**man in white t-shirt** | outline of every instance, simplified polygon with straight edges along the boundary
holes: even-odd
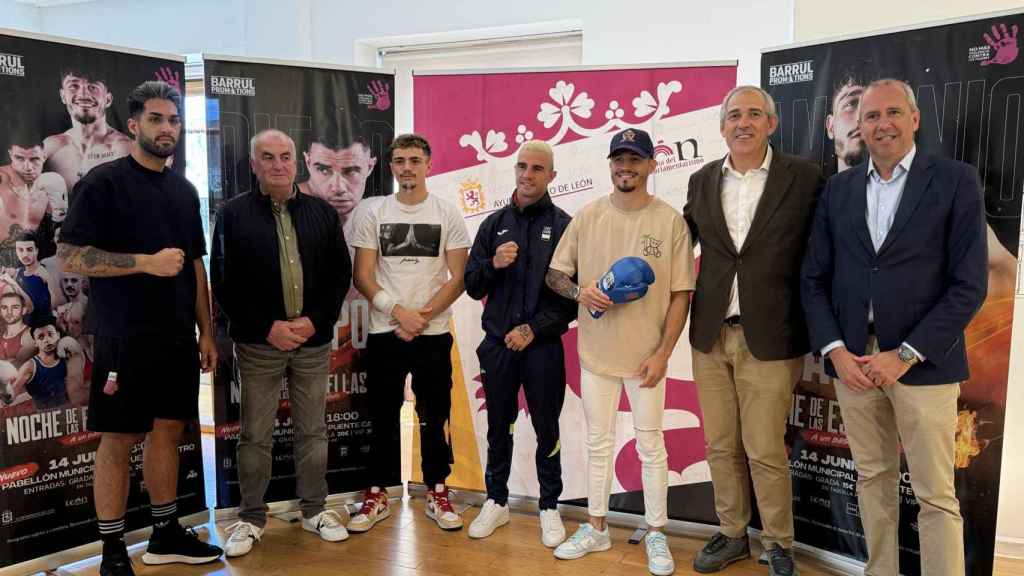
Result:
[[[451,448],[445,432],[451,409],[452,366],[450,354],[453,341],[449,332],[450,306],[464,291],[464,274],[470,243],[463,217],[455,206],[427,192],[426,177],[430,169],[430,145],[424,138],[413,133],[395,137],[389,151],[391,168],[400,186],[394,195],[366,199],[358,205],[354,216],[355,230],[351,245],[356,248],[354,279],[356,287],[372,304],[367,350],[367,387],[370,398],[372,428],[370,477],[372,485],[366,491],[363,506],[347,525],[351,532],[365,532],[390,514],[385,486],[399,478],[400,462],[395,453],[399,431],[399,413],[403,402],[406,377],[411,373],[420,430],[423,479],[428,488],[426,513],[444,530],[459,530],[463,520],[451,507],[445,481],[450,472]]]
[[[672,574],[675,565],[662,529],[667,522],[668,467],[662,427],[664,410],[667,363],[685,323],[689,304],[689,292],[694,289],[694,261],[688,228],[680,212],[647,191],[647,180],[656,168],[651,137],[640,129],[626,129],[613,136],[608,157],[614,192],[591,202],[578,211],[561,237],[545,280],[553,291],[579,302],[578,347],[581,366],[581,397],[587,422],[588,478],[588,503],[590,522],[582,524],[575,534],[556,548],[555,557],[568,560],[611,548],[610,534],[605,522],[612,479],[616,413],[624,386],[631,407],[637,450],[641,461],[646,522],[650,528],[645,540],[649,572],[658,575]],[[653,270],[654,280],[643,297],[616,305],[596,284],[619,258],[640,257]],[[590,312],[604,313],[595,319]],[[579,286],[571,280],[576,274]]]

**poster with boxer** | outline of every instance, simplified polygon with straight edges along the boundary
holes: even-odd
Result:
[[[1019,56],[1018,34],[1024,26],[1024,14],[1018,11],[858,38],[767,50],[762,57],[762,84],[777,100],[781,122],[772,142],[781,149],[821,163],[826,176],[866,161],[867,150],[857,127],[858,101],[868,83],[881,77],[905,80],[914,90],[921,115],[916,140],[918,152],[940,155],[973,164],[980,174],[988,226],[989,277],[987,299],[965,333],[971,378],[961,384],[956,442],[956,489],[963,518],[968,574],[986,574],[992,571],[1011,335],[1016,281],[1024,165],[1016,141],[1024,122],[1019,105],[1024,89],[1024,59]],[[863,560],[866,554],[855,487],[857,476],[843,430],[842,417],[833,387],[842,385],[826,376],[818,360],[808,357],[803,381],[795,392],[789,426],[797,539],[807,544]],[[917,574],[920,566],[916,518],[918,510],[904,460],[900,488],[900,534],[901,574]]]
[[[129,154],[131,139],[127,127],[127,91],[146,80],[163,80],[183,88],[183,58],[0,29],[0,207],[0,430],[0,567],[20,563],[97,540],[93,499],[93,464],[100,434],[88,432],[88,398],[93,356],[91,336],[82,332],[90,289],[87,278],[61,270],[54,254],[74,184],[93,167]],[[197,425],[186,433],[180,448],[179,509],[182,516],[206,510],[199,429]],[[149,525],[149,500],[142,481],[141,444],[132,459],[132,479],[126,519],[128,531]],[[184,159],[184,138],[173,158]],[[184,161],[174,162],[173,170],[184,170]]]
[[[225,202],[257,185],[249,164],[250,138],[263,129],[276,128],[288,134],[296,144],[297,183],[300,193],[321,197],[339,212],[346,239],[353,237],[352,212],[362,199],[392,193],[392,177],[385,156],[393,136],[393,74],[319,64],[246,59],[204,55],[211,223]],[[368,333],[369,303],[350,286],[336,328],[327,387],[328,465],[327,477],[330,494],[365,489],[371,431],[367,401],[363,354]],[[221,360],[214,382],[214,413],[216,432],[217,508],[236,507],[240,501],[236,449],[239,440],[241,389],[225,318],[214,303],[214,316]],[[272,477],[265,500],[269,502],[295,499],[292,429],[287,388],[283,387],[274,433]],[[395,477],[392,485],[400,484],[400,446],[394,445]]]
[[[430,140],[433,150],[429,190],[460,207],[473,237],[486,216],[508,204],[514,188],[516,155],[521,143],[536,138],[553,146],[557,177],[547,189],[554,202],[571,215],[587,203],[612,192],[607,148],[614,133],[629,127],[641,128],[652,134],[658,168],[648,185],[655,194],[681,212],[686,196],[688,178],[706,162],[724,156],[727,147],[719,132],[719,105],[736,80],[736,62],[684,65],[654,65],[620,69],[497,71],[490,73],[428,73],[414,76],[415,129]],[[664,422],[669,470],[669,515],[675,519],[715,522],[710,474],[705,457],[702,421],[690,364],[690,349],[684,334],[669,362]],[[463,295],[453,307],[457,358],[454,380],[452,418],[456,471],[448,482],[454,486],[483,491],[483,468],[487,454],[487,410],[476,350],[484,336],[481,326],[482,303]],[[586,426],[581,398],[575,323],[563,337],[567,388],[560,420],[560,443],[564,501],[586,506]],[[641,464],[636,453],[632,411],[624,394],[617,413],[611,509],[642,514]],[[538,442],[522,390],[514,429],[514,449],[509,486],[512,495],[538,497],[539,491],[534,453]]]

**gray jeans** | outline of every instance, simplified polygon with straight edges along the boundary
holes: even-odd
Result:
[[[326,480],[327,450],[325,407],[330,348],[330,343],[313,348],[301,348],[291,351],[281,351],[264,344],[235,344],[235,356],[241,380],[240,438],[237,449],[241,498],[239,519],[261,527],[265,526],[267,513],[264,496],[271,478],[273,437],[282,381],[287,376],[293,428],[293,442],[296,489],[303,517],[310,518],[323,511],[328,491]]]

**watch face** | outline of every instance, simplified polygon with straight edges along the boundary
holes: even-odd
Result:
[[[902,362],[912,363],[916,360],[916,356],[913,351],[905,347],[902,347],[899,349],[898,356]]]

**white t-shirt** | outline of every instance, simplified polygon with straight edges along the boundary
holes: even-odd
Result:
[[[397,194],[364,199],[357,207],[353,217],[355,232],[351,243],[353,247],[377,250],[376,282],[399,304],[409,309],[419,309],[425,306],[450,277],[445,252],[471,246],[464,219],[455,206],[433,195],[416,205],[407,205],[398,201]],[[370,332],[376,334],[390,332],[395,328],[390,317],[375,309],[371,309]],[[433,335],[448,333],[451,313],[450,308],[432,319],[422,334]]]

